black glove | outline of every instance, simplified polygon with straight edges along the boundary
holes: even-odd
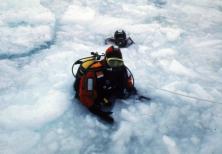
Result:
[[[137,91],[135,87],[133,87],[128,90],[131,94],[132,95],[136,95],[137,93]]]
[[[89,108],[90,112],[91,112],[96,115],[98,116],[103,120],[111,124],[114,123],[114,120],[111,115],[113,113],[111,112],[105,112],[101,110],[96,106],[93,106]]]

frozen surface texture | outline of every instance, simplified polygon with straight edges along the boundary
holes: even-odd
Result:
[[[222,148],[222,78],[222,0],[137,0],[127,0],[123,1],[111,0],[104,1],[94,0],[81,0],[77,1],[67,0],[1,0],[0,5],[0,129],[0,154],[7,154],[97,154],[167,154],[222,154]],[[78,59],[87,56],[93,51],[104,52],[108,46],[103,44],[105,38],[112,35],[116,29],[124,29],[136,43],[127,49],[122,49],[125,64],[130,68],[134,75],[137,89],[143,95],[147,95],[153,99],[149,102],[141,102],[133,98],[126,100],[118,100],[113,110],[116,123],[111,126],[103,123],[85,109],[74,97],[72,86],[74,79],[71,73],[71,67],[73,62]],[[176,95],[175,93],[200,98],[199,100]],[[167,91],[175,92],[174,94]]]

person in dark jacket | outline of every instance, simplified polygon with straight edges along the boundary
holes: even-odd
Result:
[[[134,45],[134,41],[130,38],[132,37],[127,37],[125,31],[123,30],[119,30],[115,31],[115,32],[113,37],[108,37],[110,38],[105,39],[105,44],[112,44],[118,46],[120,48],[126,48],[132,45],[133,43]]]
[[[103,60],[91,62],[90,59],[87,63],[87,69],[83,70],[79,69],[77,73],[84,72],[78,79],[77,77],[75,84],[76,94],[76,98],[78,98],[82,104],[83,104],[93,113],[100,117],[104,120],[108,122],[113,123],[114,121],[111,115],[112,113],[110,110],[114,104],[116,99],[126,99],[131,95],[136,93],[136,90],[134,86],[133,79],[132,75],[128,69],[124,64],[122,54],[119,48],[116,48],[112,46],[106,50],[105,55]]]

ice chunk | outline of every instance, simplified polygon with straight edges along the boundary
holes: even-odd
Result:
[[[33,101],[30,105],[24,104],[26,105],[12,105],[6,108],[0,112],[0,125],[5,125],[3,126],[11,128],[28,127],[40,127],[46,123],[51,121],[55,119],[65,112],[64,111],[67,109],[67,95],[59,91],[58,91],[50,90],[47,95],[43,96],[33,104]]]

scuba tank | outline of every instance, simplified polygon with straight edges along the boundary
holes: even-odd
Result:
[[[98,54],[98,52],[91,52],[91,55],[93,56],[82,58],[78,60],[74,63],[73,62],[72,69],[72,73],[75,78],[83,76],[87,71],[90,67],[91,66],[97,62],[100,61],[101,57],[104,57],[104,54]],[[76,72],[75,74],[75,67],[76,65],[80,65],[77,71]]]
[[[86,74],[89,69],[91,69],[91,66],[99,62],[102,56],[103,58],[104,56],[104,54],[98,54],[98,52],[91,52],[91,55],[93,56],[82,58],[73,63],[72,68],[72,73],[75,79],[74,85],[73,85],[75,92],[76,90],[75,97],[76,98],[80,99],[79,95],[80,89],[79,90],[80,82],[81,78]],[[75,66],[78,65],[80,66],[78,68],[76,72],[75,70]],[[93,76],[92,73],[91,76]]]

